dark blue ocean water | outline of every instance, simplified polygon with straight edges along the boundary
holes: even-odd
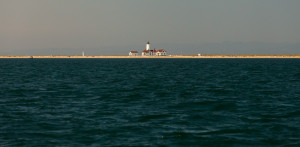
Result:
[[[0,59],[0,147],[34,146],[126,146],[287,146],[300,146],[300,59],[295,59]]]

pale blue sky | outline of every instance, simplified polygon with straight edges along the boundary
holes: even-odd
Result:
[[[171,54],[196,54],[200,52],[204,54],[300,54],[300,0],[184,0],[71,0],[0,0],[0,55],[5,55],[12,54],[16,55],[43,54],[81,54],[82,49],[89,55],[127,54],[131,50],[135,50],[142,51],[145,47],[145,42],[150,41],[152,47],[166,49]]]

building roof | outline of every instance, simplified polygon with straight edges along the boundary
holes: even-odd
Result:
[[[129,51],[132,53],[138,53],[138,51]]]
[[[158,52],[164,52],[166,50],[162,49],[159,49]]]

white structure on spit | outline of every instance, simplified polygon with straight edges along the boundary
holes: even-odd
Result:
[[[149,40],[146,45],[146,50],[150,50],[150,45]]]
[[[138,51],[130,51],[129,54],[129,56],[138,56]]]
[[[165,50],[164,49],[160,49],[156,52],[156,56],[166,56],[167,54]]]
[[[163,49],[162,49],[157,50],[159,51],[155,50],[155,47],[152,51],[150,48],[150,45],[149,40],[146,45],[146,49],[142,52],[142,56],[166,56],[167,54],[165,50]]]
[[[155,47],[152,51],[150,48],[150,45],[149,40],[146,45],[145,51],[144,49],[142,52],[142,56],[167,56],[167,52],[163,49],[156,50]],[[129,54],[129,56],[138,56],[138,51],[130,51]]]

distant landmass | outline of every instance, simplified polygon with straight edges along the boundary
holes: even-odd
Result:
[[[0,58],[200,58],[198,59],[205,58],[300,58],[300,55],[177,55],[159,56],[138,56],[120,55],[95,55],[89,56],[69,55],[71,56],[62,55],[48,56],[50,55],[24,56],[16,56],[10,55],[12,56],[0,56]]]

